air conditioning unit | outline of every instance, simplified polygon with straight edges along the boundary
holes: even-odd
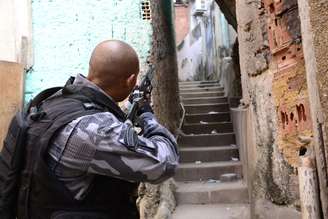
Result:
[[[193,13],[193,15],[202,15],[205,11],[206,13],[207,9],[206,0],[195,0],[194,8]]]

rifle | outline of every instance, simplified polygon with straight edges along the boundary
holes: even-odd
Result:
[[[132,122],[132,124],[134,124],[136,119],[136,115],[138,111],[143,105],[146,101],[150,101],[150,95],[153,87],[152,86],[151,81],[153,77],[154,71],[154,67],[151,65],[148,70],[145,76],[139,85],[136,86],[129,98],[132,103],[132,104],[128,112],[127,119],[128,120]]]

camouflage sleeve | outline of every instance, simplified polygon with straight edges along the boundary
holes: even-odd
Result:
[[[144,181],[154,183],[158,183],[163,181],[173,175],[178,164],[178,156],[177,145],[174,137],[169,131],[159,124],[151,113],[145,113],[141,115],[139,123],[143,130],[143,135],[138,135],[133,126],[129,122],[121,123],[113,114],[106,112],[83,117],[79,121],[74,128],[69,137],[68,144],[75,141],[74,145],[82,145],[84,149],[88,147],[91,152],[87,167],[85,169],[88,173],[104,175],[137,182]],[[74,159],[70,159],[70,167],[74,166]],[[79,168],[81,162],[76,162],[76,168]],[[78,144],[76,142],[82,142]]]

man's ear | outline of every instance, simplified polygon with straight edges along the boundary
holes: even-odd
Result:
[[[128,87],[134,87],[136,85],[137,79],[137,74],[132,74],[128,77],[127,82]]]

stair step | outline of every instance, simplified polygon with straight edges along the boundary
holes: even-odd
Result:
[[[211,87],[195,88],[181,88],[180,86],[180,92],[183,93],[189,93],[210,92],[220,92],[224,91],[224,88],[219,86],[214,86],[216,87]]]
[[[231,173],[235,173],[241,176],[242,170],[241,162],[239,161],[223,161],[219,162],[215,162],[195,163],[181,163],[177,170],[174,178],[178,181],[199,181],[203,180],[214,179],[214,180],[219,179],[222,174]]]
[[[228,103],[211,103],[207,104],[188,104],[184,105],[184,107],[187,113],[193,114],[200,113],[218,112],[227,112],[230,110],[229,105]]]
[[[248,203],[249,199],[248,198],[248,192],[247,187],[241,180],[233,182],[223,183],[219,181],[217,182],[203,181],[205,182],[177,182],[178,189],[176,191],[175,196],[179,205],[182,204],[218,204],[216,203],[225,204],[232,203],[237,204]]]
[[[236,175],[238,174],[233,173],[230,173],[226,174],[222,174],[220,177],[220,182],[222,183],[229,182],[233,182],[239,179],[240,176]]]
[[[211,87],[222,86],[218,83],[213,83],[201,84],[197,83],[199,84],[179,84],[179,88],[198,88]]]
[[[183,81],[179,82],[179,85],[191,85],[200,84],[204,85],[205,84],[209,84],[218,83],[218,81]]]
[[[231,121],[230,112],[218,112],[214,113],[203,113],[191,114],[187,114],[186,113],[184,122],[185,124],[194,123],[199,123],[200,121],[207,122],[222,122]]]
[[[184,205],[178,205],[172,215],[171,219],[250,219],[250,206],[247,204],[213,204],[203,205],[189,204]]]
[[[185,104],[197,104],[214,103],[228,103],[228,99],[225,97],[199,97],[197,98],[181,98],[182,103]]]
[[[235,143],[235,137],[234,133],[219,133],[215,134],[201,134],[187,135],[181,134],[178,140],[179,145],[182,146],[196,147],[203,146],[219,146],[230,145]]]
[[[231,122],[223,122],[213,123],[209,123],[202,121],[198,122],[200,123],[184,124],[182,128],[182,132],[186,134],[211,134],[215,132],[216,133],[222,133],[233,132],[233,126]]]
[[[237,146],[219,146],[217,147],[184,147],[180,148],[180,162],[194,162],[198,161],[205,162],[226,161],[230,161],[233,158],[239,158],[239,151]]]
[[[224,97],[225,93],[223,92],[213,92],[210,91],[206,92],[180,92],[180,96],[183,98],[190,98],[207,97]]]

